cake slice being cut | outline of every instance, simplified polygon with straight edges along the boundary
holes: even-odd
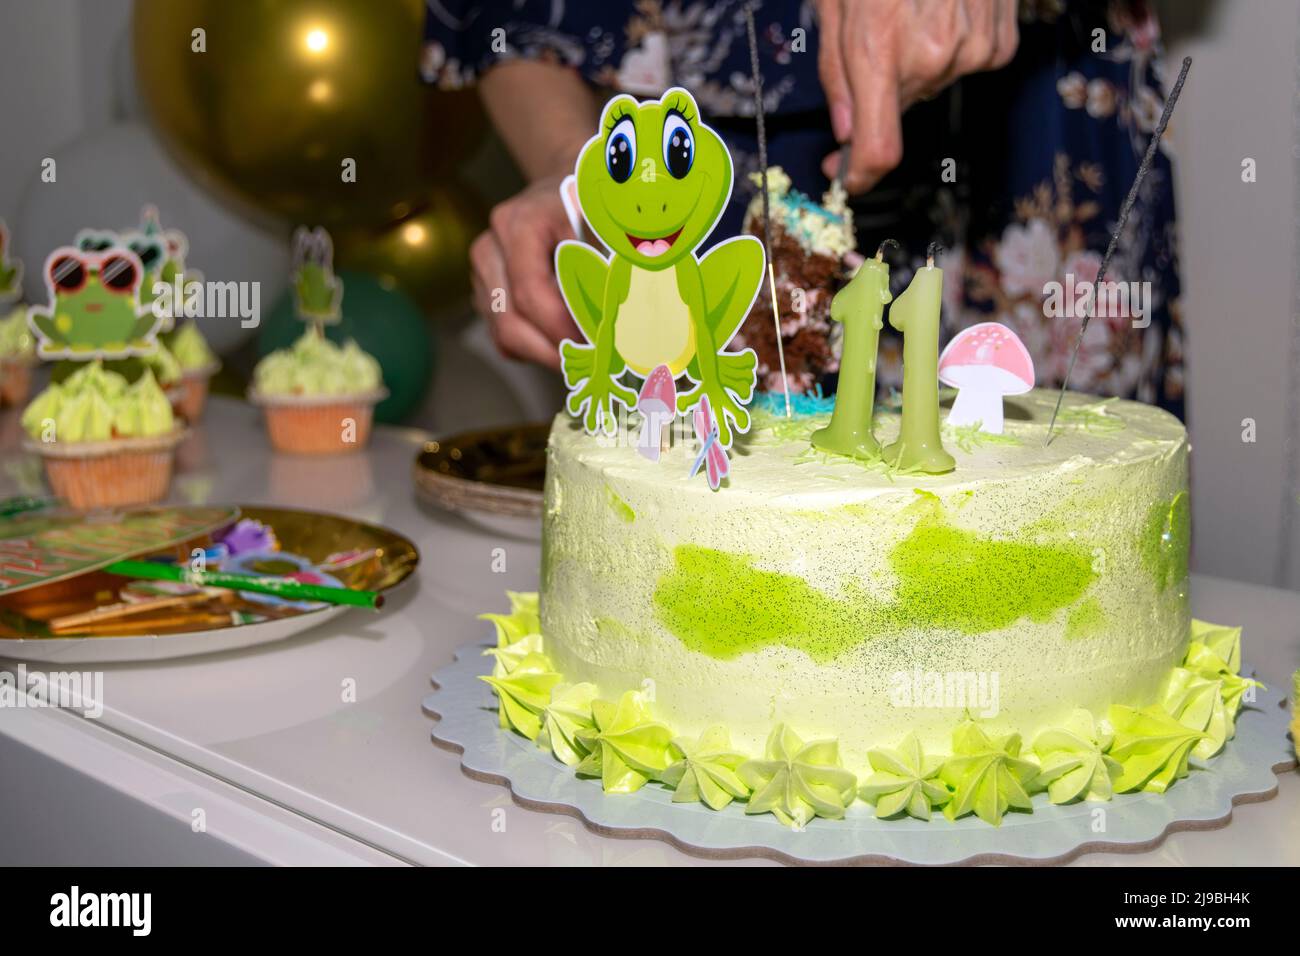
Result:
[[[795,188],[780,166],[768,169],[769,212],[772,226],[769,241],[781,321],[781,337],[791,394],[812,392],[828,373],[838,371],[838,359],[830,313],[832,296],[848,275],[846,261],[856,249],[852,219],[842,187],[832,186],[819,204]],[[736,347],[753,347],[758,357],[758,388],[771,392],[783,391],[769,286],[766,280],[735,341]],[[744,231],[763,238],[762,192],[754,195],[746,211]],[[761,176],[752,173],[750,178],[761,189]]]

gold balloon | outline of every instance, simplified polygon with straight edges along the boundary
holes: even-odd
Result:
[[[476,147],[486,126],[474,93],[437,91],[419,81],[425,4],[419,0],[137,0],[133,22],[134,59],[140,91],[158,131],[198,181],[224,188],[261,210],[295,222],[377,225],[410,216],[421,199]],[[355,181],[348,182],[349,161],[355,163]]]
[[[396,284],[428,313],[455,307],[470,291],[468,252],[471,241],[485,225],[485,214],[481,207],[464,198],[464,193],[450,188],[434,191],[410,217],[378,229],[354,228],[336,232],[334,239],[336,265],[340,268],[366,272]]]

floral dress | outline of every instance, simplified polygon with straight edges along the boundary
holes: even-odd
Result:
[[[938,263],[946,269],[943,339],[978,321],[999,321],[1016,330],[1034,357],[1039,385],[1060,386],[1080,324],[1078,311],[1048,308],[1053,283],[1068,291],[1095,277],[1121,207],[1163,107],[1167,82],[1156,21],[1143,0],[1020,0],[1020,46],[1011,64],[1002,70],[969,76],[904,114],[905,156],[900,167],[854,205],[860,247],[869,253],[885,237],[899,239],[905,251],[892,260],[894,292],[903,290],[932,239],[945,247]],[[716,235],[738,233],[748,199],[748,175],[758,167],[754,95],[742,0],[429,0],[422,76],[440,87],[461,88],[502,60],[520,57],[565,63],[598,87],[650,97],[675,84],[693,92],[708,122],[728,141],[736,164],[735,193]],[[1109,309],[1091,321],[1069,384],[1076,390],[1152,402],[1184,415],[1183,347],[1170,140],[1166,135],[1106,275],[1134,294],[1128,309]],[[799,190],[822,194],[821,158],[835,148],[817,73],[818,34],[814,6],[807,0],[767,0],[757,7],[756,23],[770,164],[783,166]],[[886,387],[901,386],[901,339],[889,329],[882,337],[878,379]]]

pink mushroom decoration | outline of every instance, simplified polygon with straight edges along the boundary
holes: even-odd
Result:
[[[676,392],[674,378],[668,366],[660,365],[653,369],[645,381],[639,395],[637,410],[642,416],[643,422],[636,446],[639,453],[651,461],[659,461],[662,448],[666,446],[665,429],[676,417]]]
[[[1004,429],[1003,396],[1026,393],[1034,386],[1035,375],[1032,358],[1018,336],[1009,328],[999,323],[985,322],[963,330],[948,343],[939,358],[938,377],[940,381],[960,390],[947,418],[948,424],[956,426],[979,424],[982,431],[1000,435]]]

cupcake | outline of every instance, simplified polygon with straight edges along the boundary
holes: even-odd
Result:
[[[173,406],[183,418],[192,423],[201,417],[209,391],[209,380],[220,368],[220,361],[210,347],[195,322],[185,322],[166,337],[166,346],[179,364],[180,374],[180,383],[176,394],[172,396]]]
[[[120,370],[130,383],[136,381],[145,370],[149,371],[158,385],[169,399],[175,409],[182,393],[183,369],[180,363],[165,343],[159,339],[153,352],[136,358],[112,361],[108,368],[115,370]]]
[[[27,400],[33,368],[36,362],[35,341],[28,327],[25,306],[12,309],[7,318],[0,319],[0,404],[21,405]]]
[[[249,400],[263,408],[271,444],[279,451],[302,454],[328,454],[354,451],[363,448],[369,439],[374,406],[386,396],[378,362],[350,339],[341,347],[322,335],[311,327],[289,348],[273,351],[256,366]]]
[[[24,412],[20,422],[28,437],[26,448],[42,455],[48,480],[54,493],[78,509],[153,503],[165,497],[170,482],[174,448],[182,436],[169,402],[150,370],[146,369],[134,383],[94,360],[38,394]]]

